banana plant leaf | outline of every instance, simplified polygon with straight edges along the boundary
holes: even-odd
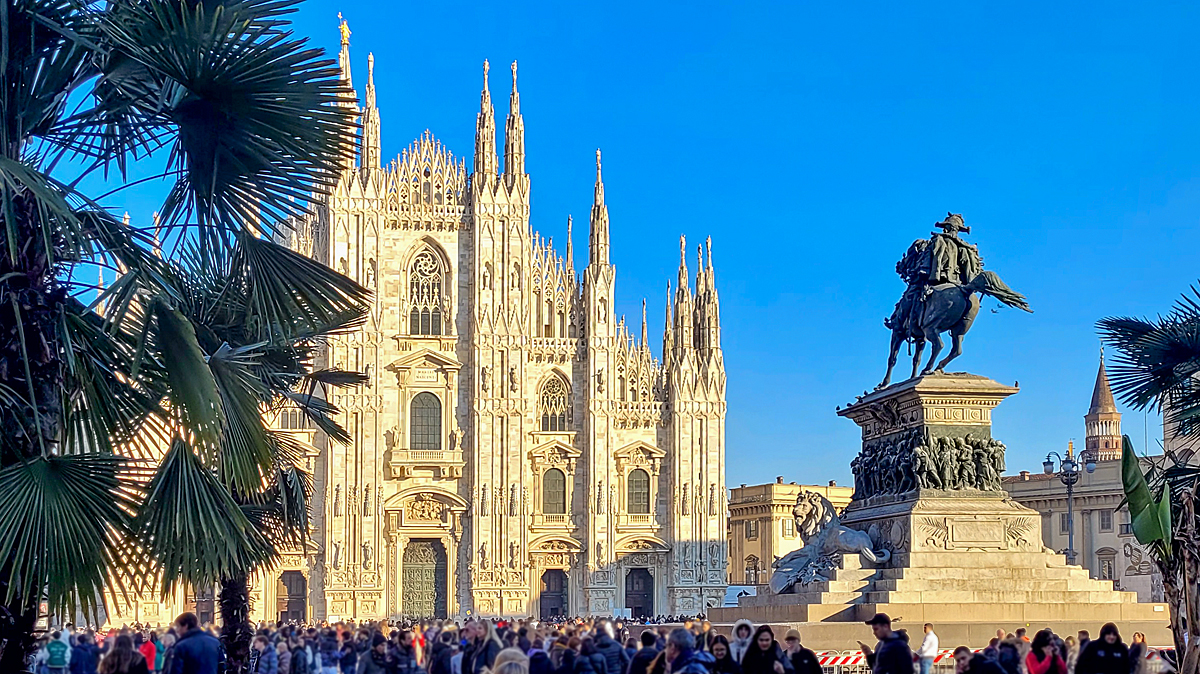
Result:
[[[1125,435],[1123,439],[1122,464],[1122,478],[1125,495],[1132,521],[1132,529],[1139,544],[1157,547],[1164,556],[1169,556],[1172,532],[1169,490],[1164,489],[1162,494],[1156,500],[1147,482],[1129,436]]]

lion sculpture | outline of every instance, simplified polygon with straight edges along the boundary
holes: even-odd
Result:
[[[793,509],[796,527],[804,544],[802,548],[786,555],[773,564],[774,571],[770,581],[771,590],[777,594],[789,593],[797,582],[804,585],[814,582],[831,580],[824,574],[838,567],[842,554],[860,554],[869,561],[875,563],[887,562],[891,556],[888,550],[874,551],[868,534],[843,526],[834,507],[826,497],[814,492],[801,492]]]

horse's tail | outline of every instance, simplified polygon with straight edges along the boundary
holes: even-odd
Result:
[[[1024,295],[1013,290],[1004,283],[997,274],[991,271],[984,270],[967,284],[968,289],[993,297],[1011,307],[1018,308],[1032,313]]]

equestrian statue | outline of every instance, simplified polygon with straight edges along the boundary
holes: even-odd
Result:
[[[961,355],[963,338],[970,328],[980,308],[979,294],[991,296],[1008,306],[1031,312],[1025,297],[1007,286],[995,272],[985,270],[976,246],[963,241],[958,235],[971,233],[961,214],[947,213],[945,220],[934,224],[942,231],[933,233],[930,239],[915,240],[895,268],[907,286],[893,313],[884,323],[892,332],[887,372],[877,391],[889,385],[901,345],[907,342],[915,344],[912,377],[916,378],[926,341],[933,343],[927,366],[919,374],[942,373],[947,364]],[[944,346],[941,336],[945,331],[951,334],[951,348],[943,360],[936,361]]]

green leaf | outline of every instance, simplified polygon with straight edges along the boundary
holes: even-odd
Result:
[[[1152,494],[1135,453],[1130,439],[1126,434],[1123,438],[1122,465],[1122,481],[1132,521],[1132,527],[1138,542],[1144,545],[1164,546],[1168,551],[1172,533],[1169,490],[1164,490],[1162,495],[1156,500]]]
[[[0,469],[0,547],[0,558],[8,561],[8,591],[26,593],[31,588],[44,588],[51,613],[74,615],[76,608],[94,617],[103,590],[109,586],[112,572],[128,574],[135,572],[124,553],[130,533],[131,515],[141,497],[140,480],[131,472],[128,460],[111,454],[92,454],[40,457]],[[0,598],[6,603],[12,602],[12,595]]]
[[[138,529],[143,546],[153,557],[163,576],[163,596],[169,594],[182,579],[192,586],[213,585],[221,579],[273,562],[277,555],[276,549],[250,521],[213,470],[206,468],[182,438],[175,438],[148,489],[149,495],[139,515]]]
[[[184,426],[201,445],[206,457],[206,463],[212,464],[220,441],[224,418],[220,392],[206,358],[198,344],[194,327],[178,310],[170,307],[161,298],[153,302],[153,310],[158,322],[158,334],[160,355],[170,381],[171,399],[180,414]]]

